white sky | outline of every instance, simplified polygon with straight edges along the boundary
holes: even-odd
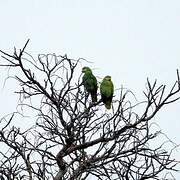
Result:
[[[21,48],[29,37],[31,40],[28,46],[27,51],[35,55],[39,53],[47,53],[66,54],[71,58],[77,58],[82,57],[93,62],[94,74],[103,77],[108,74],[112,76],[116,89],[122,85],[127,88],[132,90],[137,96],[137,98],[142,98],[142,92],[145,88],[146,78],[149,77],[152,81],[157,77],[159,84],[163,83],[168,85],[172,85],[176,79],[176,69],[180,67],[180,0],[88,0],[25,0],[0,0],[0,49],[12,52],[14,46]],[[176,143],[180,145],[180,138],[179,134],[180,130],[179,120],[180,114],[180,101],[164,108],[155,119],[165,133]],[[15,84],[8,84],[5,89],[0,90],[0,112],[2,115],[14,111],[17,103],[17,96],[13,95]],[[0,79],[0,89],[3,85],[3,81],[6,73],[2,72]],[[180,174],[177,174],[177,179],[180,179]]]

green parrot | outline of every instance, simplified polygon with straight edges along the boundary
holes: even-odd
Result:
[[[84,86],[87,91],[91,96],[92,102],[97,102],[97,91],[98,87],[97,85],[97,81],[96,77],[92,74],[92,70],[88,67],[83,67],[82,69],[82,73],[84,73],[82,80],[83,80],[82,82]]]
[[[100,88],[101,98],[106,108],[109,109],[111,108],[111,106],[114,90],[114,86],[112,81],[111,80],[111,76],[105,76],[100,86]]]

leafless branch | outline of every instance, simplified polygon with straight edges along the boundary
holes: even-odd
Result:
[[[33,118],[35,118],[33,125],[25,130],[17,124],[12,121],[19,118],[13,114],[10,118],[2,118],[0,124],[0,142],[4,147],[0,152],[0,179],[49,179],[60,180],[67,179],[71,180],[76,179],[87,179],[92,177],[94,179],[111,179],[132,180],[159,179],[161,172],[169,172],[176,171],[176,167],[179,162],[171,158],[173,151],[167,152],[164,147],[166,143],[162,143],[157,147],[151,145],[152,140],[163,134],[160,130],[155,132],[151,131],[151,126],[152,120],[161,108],[180,99],[180,83],[179,72],[177,69],[177,79],[169,91],[165,85],[159,85],[156,79],[153,84],[147,78],[147,86],[144,92],[145,100],[142,102],[133,101],[129,96],[133,94],[131,91],[121,88],[114,97],[112,110],[106,111],[98,94],[99,99],[97,103],[91,103],[87,97],[81,82],[81,59],[76,60],[70,59],[66,55],[46,54],[40,54],[36,59],[25,51],[29,42],[28,40],[23,48],[18,53],[15,47],[13,56],[1,50],[3,63],[2,61],[0,65],[16,69],[15,78],[19,84],[20,89],[15,91],[20,97],[18,106],[22,109],[29,108],[34,112]],[[136,110],[139,106],[145,108],[142,114],[137,113]],[[22,124],[27,122],[22,121]]]

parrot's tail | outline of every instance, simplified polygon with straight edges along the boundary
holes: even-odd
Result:
[[[111,101],[107,101],[105,104],[105,106],[107,109],[111,109]]]
[[[95,93],[91,93],[92,102],[97,102],[97,94]]]

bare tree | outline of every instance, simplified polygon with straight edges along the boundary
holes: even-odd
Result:
[[[21,110],[1,119],[0,126],[0,143],[3,147],[0,151],[0,180],[22,179],[29,180],[40,179],[49,179],[60,180],[67,179],[71,180],[76,179],[108,179],[133,180],[160,179],[163,171],[166,173],[176,171],[176,167],[179,162],[171,158],[174,146],[169,152],[164,149],[164,143],[152,146],[152,140],[156,139],[161,133],[161,131],[151,131],[151,127],[153,119],[161,108],[176,101],[180,98],[180,83],[179,74],[177,70],[177,79],[168,93],[165,85],[158,86],[157,81],[151,83],[147,78],[147,86],[144,92],[145,100],[142,102],[133,101],[129,95],[133,95],[131,91],[120,88],[116,93],[113,99],[112,109],[108,111],[104,107],[98,94],[99,101],[93,104],[87,97],[81,82],[81,74],[80,70],[83,59],[74,60],[70,59],[66,56],[58,56],[54,54],[40,54],[36,59],[25,51],[29,39],[23,48],[18,51],[14,48],[14,55],[1,51],[2,57],[0,65],[8,67],[15,72],[14,78],[19,82],[20,89],[15,92],[19,94],[19,100],[18,107],[33,109],[35,120],[33,125],[25,130],[16,123],[12,123],[20,115],[25,116]],[[138,113],[138,107],[142,110]],[[21,124],[27,124],[23,120]]]

